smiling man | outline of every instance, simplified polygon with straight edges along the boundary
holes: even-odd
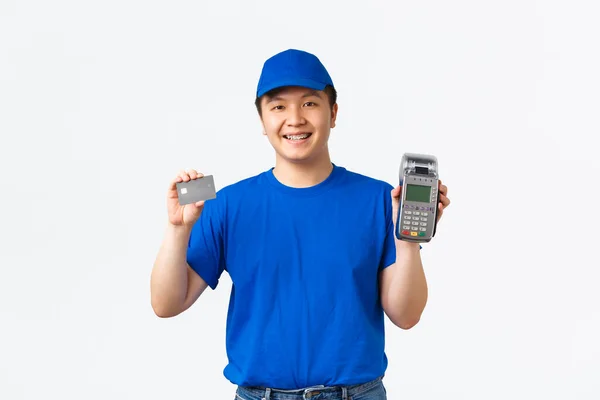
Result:
[[[329,131],[335,126],[338,109],[335,87],[329,74],[316,55],[293,49],[276,54],[264,63],[256,94],[256,105],[265,134],[275,151],[275,167],[221,189],[215,200],[182,206],[178,204],[175,183],[203,177],[195,170],[182,171],[171,183],[168,193],[168,229],[153,269],[151,292],[153,309],[160,317],[172,317],[188,309],[207,287],[216,288],[223,272],[227,271],[233,282],[227,321],[226,342],[228,362],[223,375],[237,386],[236,397],[243,400],[282,399],[387,399],[382,379],[388,363],[384,347],[384,318],[386,314],[397,327],[408,330],[419,321],[427,301],[427,287],[418,244],[399,241],[393,236],[401,188],[348,170],[332,163],[328,148]],[[446,186],[440,183],[439,218],[449,203]]]

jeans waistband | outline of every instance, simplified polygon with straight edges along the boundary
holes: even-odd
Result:
[[[243,395],[245,393],[255,397],[258,397],[264,400],[288,400],[310,399],[321,393],[340,393],[343,400],[348,400],[348,396],[354,396],[371,389],[382,381],[383,376],[368,382],[354,385],[344,386],[330,386],[318,385],[305,388],[287,390],[274,388],[251,386],[253,387],[238,387],[238,392]]]

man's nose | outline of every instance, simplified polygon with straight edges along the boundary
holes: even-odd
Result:
[[[303,125],[305,122],[305,120],[301,109],[297,107],[291,107],[288,109],[287,124],[293,126]]]

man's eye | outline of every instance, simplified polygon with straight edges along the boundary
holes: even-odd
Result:
[[[313,102],[307,102],[306,101],[305,106],[314,106],[317,105]]]
[[[282,110],[283,108],[283,106],[282,105],[278,105],[274,107],[273,106],[273,110]]]

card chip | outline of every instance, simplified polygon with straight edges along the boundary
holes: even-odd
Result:
[[[186,194],[187,192],[187,188],[182,188],[181,191],[182,194]]]

